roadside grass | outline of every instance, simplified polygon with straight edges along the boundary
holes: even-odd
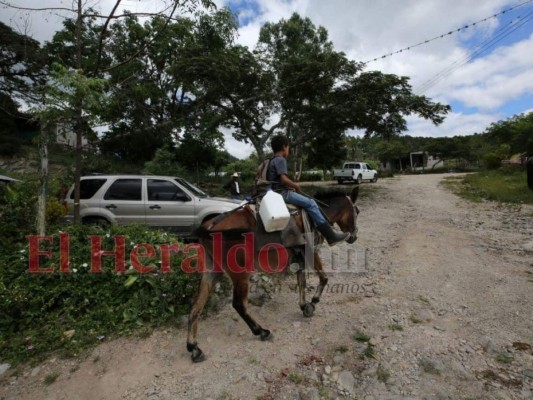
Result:
[[[403,331],[404,329],[401,325],[397,324],[391,324],[393,325],[389,325],[389,329],[392,331]]]
[[[525,169],[506,168],[504,169],[483,171],[459,177],[446,177],[441,183],[453,192],[470,201],[479,202],[483,200],[488,200],[507,203],[524,204],[533,204],[533,192],[527,186],[527,178]]]
[[[54,372],[49,374],[45,377],[44,382],[47,385],[49,385],[55,382],[60,375],[58,372]]]
[[[505,354],[498,354],[495,358],[496,361],[505,364],[511,364],[514,359],[513,357]]]
[[[347,346],[343,345],[339,346],[335,349],[335,351],[340,353],[343,354],[347,352],[349,350]]]
[[[385,368],[380,364],[379,363],[376,374],[378,380],[386,384],[390,377],[390,371]]]
[[[362,332],[358,332],[353,335],[353,340],[360,342],[369,342],[371,338],[369,336]]]
[[[362,360],[370,358],[375,359],[375,350],[373,345],[369,343],[367,343],[367,347],[359,354],[359,359]]]
[[[299,384],[303,383],[305,379],[302,376],[295,372],[291,372],[288,377],[288,378],[291,382],[295,384]]]

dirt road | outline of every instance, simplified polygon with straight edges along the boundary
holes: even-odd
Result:
[[[327,258],[335,268],[353,266],[349,271],[330,271],[330,284],[312,318],[304,318],[297,305],[294,275],[283,278],[281,282],[259,279],[269,285],[274,297],[260,307],[251,306],[251,311],[259,322],[275,334],[272,342],[262,342],[252,336],[226,300],[219,313],[205,318],[200,325],[199,342],[208,358],[203,364],[192,364],[186,350],[184,329],[159,330],[147,339],[125,338],[100,345],[84,360],[50,360],[38,366],[24,368],[18,376],[4,376],[1,382],[0,399],[147,399],[152,400],[187,399],[446,399],[533,399],[533,208],[508,207],[490,203],[474,204],[461,200],[439,184],[444,175],[404,176],[380,181],[374,194],[360,202],[359,239],[354,245],[342,244]],[[61,374],[53,384],[45,385],[43,379],[53,371]],[[317,282],[311,273],[310,283]]]

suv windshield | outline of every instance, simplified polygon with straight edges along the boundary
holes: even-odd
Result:
[[[195,186],[187,181],[181,178],[174,178],[176,181],[185,187],[189,190],[195,195],[201,198],[205,198],[209,196],[208,195],[200,189]]]

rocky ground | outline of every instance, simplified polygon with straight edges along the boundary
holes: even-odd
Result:
[[[221,311],[200,321],[199,343],[209,359],[200,364],[192,364],[185,347],[186,331],[182,329],[158,330],[146,339],[125,338],[101,344],[86,357],[78,360],[51,359],[40,365],[8,370],[1,376],[0,399],[147,399],[152,400],[197,399],[485,399],[533,399],[533,207],[503,206],[493,203],[470,203],[458,198],[440,184],[445,175],[408,176],[380,181],[374,195],[360,201],[359,240],[353,245],[344,244],[322,252],[329,266],[330,283],[312,318],[304,318],[298,307],[294,276],[254,278],[251,312],[263,326],[273,331],[274,340],[263,343],[250,334],[225,297],[220,295]],[[316,286],[317,279],[310,272],[309,283]]]

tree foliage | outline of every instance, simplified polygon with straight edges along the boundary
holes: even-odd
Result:
[[[440,124],[450,108],[412,93],[408,78],[374,71],[363,71],[363,64],[348,59],[344,53],[336,51],[325,28],[314,25],[310,19],[294,14],[288,19],[265,24],[261,29],[257,45],[253,51],[235,43],[237,23],[230,9],[196,12],[177,18],[159,12],[142,20],[132,13],[125,12],[123,18],[104,18],[93,10],[79,8],[77,18],[67,20],[45,49],[54,67],[50,72],[52,79],[43,96],[50,115],[57,117],[57,109],[75,111],[72,126],[78,130],[96,120],[108,126],[99,146],[104,153],[143,164],[153,158],[157,150],[163,148],[190,148],[180,158],[185,163],[202,146],[204,158],[213,158],[222,141],[220,127],[230,128],[234,139],[252,144],[260,159],[264,158],[267,142],[275,133],[286,133],[292,141],[296,161],[301,164],[310,151],[317,163],[325,166],[328,158],[320,149],[329,144],[331,158],[342,156],[344,148],[334,152],[348,129],[363,129],[367,135],[391,139],[401,134],[406,128],[405,116],[414,114]],[[184,4],[172,1],[173,11]],[[199,2],[185,2],[192,7]]]
[[[45,78],[46,53],[42,51],[39,42],[26,35],[15,32],[12,28],[0,22],[0,92],[16,99],[22,97],[27,101],[31,100],[32,96],[31,89],[43,82]]]

